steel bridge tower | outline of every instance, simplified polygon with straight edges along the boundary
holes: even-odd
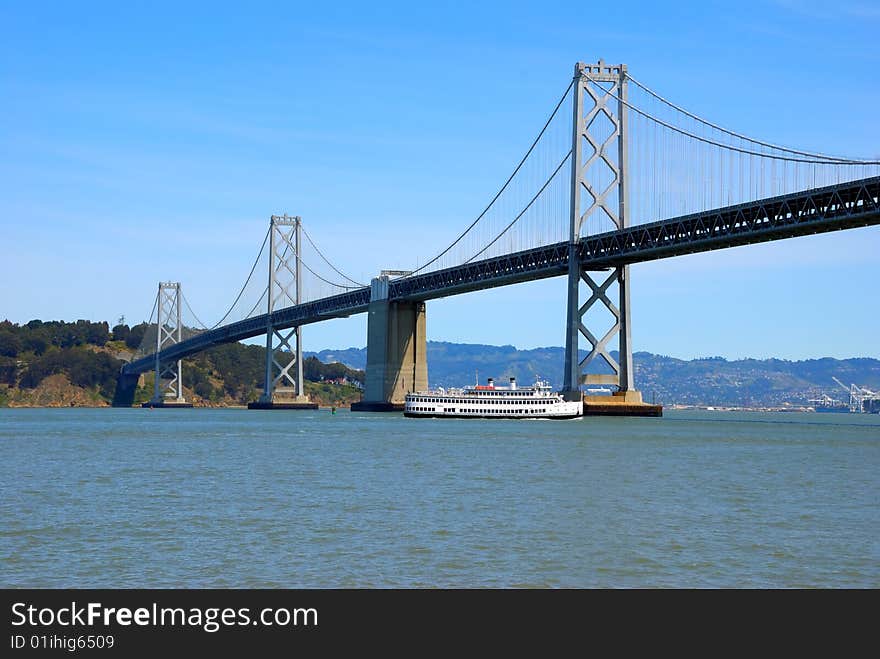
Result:
[[[625,65],[607,65],[601,60],[596,64],[575,64],[573,88],[573,116],[567,311],[564,386],[565,396],[571,400],[581,399],[581,384],[600,384],[617,386],[614,398],[602,397],[613,403],[641,403],[641,394],[634,390],[630,322],[629,265],[619,266],[597,276],[581,267],[578,256],[578,245],[589,220],[610,221],[617,230],[629,227],[627,177],[627,70]],[[591,331],[584,316],[599,302],[614,318],[613,326],[603,334]],[[612,374],[586,374],[585,370],[599,356]],[[579,359],[578,348],[581,335],[589,342],[590,350],[584,360]],[[616,361],[610,353],[608,344],[617,335],[619,357]],[[589,298],[581,305],[580,282],[589,288]],[[614,283],[618,287],[617,304],[607,292]]]
[[[181,284],[177,282],[159,282],[156,306],[157,310],[155,368],[154,393],[152,399],[143,405],[149,407],[192,407],[183,397],[182,360],[163,362],[160,358],[161,350],[181,342],[183,338],[182,333],[181,309],[182,299]]]
[[[317,404],[311,403],[305,395],[303,383],[302,326],[295,326],[285,333],[277,329],[272,322],[272,315],[274,310],[302,303],[302,234],[301,217],[295,216],[291,217],[285,214],[281,216],[272,215],[270,219],[267,299],[266,360],[264,386],[263,392],[259,400],[248,405],[249,409],[317,409]],[[293,337],[295,348],[289,343]]]

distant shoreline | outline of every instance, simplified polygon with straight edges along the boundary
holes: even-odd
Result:
[[[151,409],[149,408],[144,408],[139,404],[126,407],[122,406],[115,407],[111,405],[104,404],[90,405],[31,405],[13,404],[11,405],[0,406],[0,410],[9,409]],[[194,404],[193,407],[185,409],[248,409],[247,405],[236,404],[224,405],[204,405]],[[318,406],[319,410],[344,409],[350,409],[350,404],[333,406],[323,405]]]
[[[761,407],[727,406],[700,406],[667,404],[665,410],[682,411],[733,412],[793,413],[800,413],[819,414],[814,409],[802,407],[781,407],[777,408]],[[140,405],[133,405],[129,407],[115,407],[107,405],[26,405],[15,404],[0,407],[0,410],[7,409],[153,409],[151,408],[144,408]],[[229,409],[248,410],[247,405],[193,405],[190,409],[201,409],[205,410],[214,409]],[[339,405],[335,406],[319,405],[318,409],[322,411],[341,410],[350,410],[351,405]]]

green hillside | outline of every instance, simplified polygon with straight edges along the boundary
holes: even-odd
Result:
[[[133,327],[118,325],[111,330],[106,322],[77,321],[72,323],[57,321],[44,322],[36,320],[21,326],[5,321],[0,324],[0,406],[106,406],[112,401],[118,372],[125,362],[132,359],[147,329],[144,324]],[[187,399],[199,406],[220,406],[243,405],[258,398],[263,386],[266,350],[262,347],[235,343],[219,346],[186,360],[184,368],[184,392]],[[338,364],[324,364],[312,356],[303,361],[306,394],[321,405],[348,405],[362,396],[358,385],[364,380],[364,372]],[[135,398],[135,404],[149,400],[153,391],[153,373],[147,373],[142,376]]]

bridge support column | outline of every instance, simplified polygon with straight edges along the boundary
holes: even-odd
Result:
[[[259,400],[248,404],[248,409],[317,409],[318,405],[310,401],[304,390],[302,347],[302,326],[281,331],[272,325],[272,313],[275,308],[302,303],[301,217],[274,216],[270,217],[269,250],[268,319],[266,335],[266,362],[264,388]],[[295,337],[295,347],[290,345],[290,340]],[[295,293],[291,294],[290,288],[295,286]]]
[[[134,404],[134,400],[140,377],[140,374],[128,374],[120,372],[117,378],[116,386],[112,402],[112,407],[132,407]]]
[[[368,315],[368,339],[366,377],[364,397],[361,402],[352,405],[352,411],[395,411],[403,409],[406,393],[427,389],[426,328],[425,302],[388,301],[388,276],[382,276],[371,280],[371,299]]]
[[[596,65],[576,64],[574,76],[570,227],[564,394],[568,400],[583,400],[585,414],[644,415],[659,416],[661,407],[642,404],[641,393],[634,389],[632,360],[629,265],[621,266],[597,278],[581,268],[578,249],[582,234],[590,229],[589,220],[596,226],[594,230],[623,229],[629,225],[627,202],[627,77],[625,65],[608,65],[600,60]],[[588,328],[587,313],[600,301],[613,318],[612,327],[599,336]],[[582,384],[612,385],[617,389],[611,396],[583,396]],[[586,368],[599,356],[609,374],[585,373]],[[582,361],[578,355],[581,336],[589,343],[589,352]],[[618,340],[618,360],[613,359],[608,345],[616,336]],[[618,305],[612,302],[607,290],[615,283],[618,289]],[[580,305],[582,284],[586,284],[587,301]]]
[[[165,362],[160,359],[162,349],[182,341],[181,302],[181,286],[179,282],[159,282],[157,298],[157,313],[154,394],[150,401],[144,403],[142,407],[193,407],[183,397],[182,360]]]

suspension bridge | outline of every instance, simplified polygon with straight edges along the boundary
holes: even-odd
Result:
[[[184,405],[182,359],[212,347],[266,334],[267,355],[262,397],[253,407],[314,407],[304,395],[302,371],[302,327],[328,319],[368,313],[366,384],[360,409],[378,411],[399,409],[407,392],[427,389],[426,302],[431,299],[551,277],[567,278],[567,315],[559,324],[566,330],[563,395],[601,413],[654,415],[659,410],[643,403],[633,381],[630,296],[630,264],[756,243],[880,224],[880,158],[848,158],[782,146],[719,126],[672,102],[629,74],[625,65],[599,63],[577,63],[571,80],[525,154],[483,210],[449,244],[406,272],[383,273],[366,284],[351,278],[324,255],[299,217],[273,216],[254,265],[227,312],[210,328],[197,318],[177,281],[160,284],[139,356],[121,369],[117,389],[117,404],[130,404],[140,374],[154,371],[154,395],[149,404],[159,406]],[[584,395],[585,386],[613,386],[614,395],[600,400]]]

